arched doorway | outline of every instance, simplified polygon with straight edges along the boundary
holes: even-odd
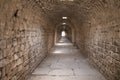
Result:
[[[62,37],[66,37],[67,38],[72,42],[73,42],[72,37],[73,39],[73,34],[74,34],[72,29],[69,25],[61,26],[63,25],[59,26],[58,26],[55,31],[55,43],[59,41],[61,38]]]
[[[61,32],[61,37],[66,37],[66,32],[64,31]]]

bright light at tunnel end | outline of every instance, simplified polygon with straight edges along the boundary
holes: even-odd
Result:
[[[64,37],[66,36],[66,32],[64,31],[62,31],[61,36]]]

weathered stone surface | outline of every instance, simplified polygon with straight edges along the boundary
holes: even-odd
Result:
[[[2,72],[1,78],[2,76],[2,80],[24,80],[26,75],[30,74],[50,50],[54,43],[58,41],[60,39],[61,35],[61,31],[65,30],[67,34],[67,36],[72,43],[73,41],[76,46],[77,44],[77,48],[80,48],[81,53],[88,57],[91,64],[95,65],[104,76],[109,80],[118,80],[120,79],[119,74],[120,76],[120,14],[120,1],[118,0],[70,0],[35,0],[0,0],[0,55],[0,75]],[[67,19],[65,20],[61,18],[63,17],[67,17]],[[64,26],[63,23],[67,23]]]
[[[105,77],[109,80],[119,80],[120,64],[119,65],[120,59],[119,43],[120,39],[120,26],[118,22],[120,21],[119,17],[120,17],[118,14],[120,13],[116,10],[115,9],[112,13],[111,10],[111,8],[116,9],[112,7],[108,8],[107,7],[107,11],[104,10],[104,12],[100,11],[99,14],[93,12],[94,14],[94,18],[89,20],[90,24],[88,26],[85,22],[84,27],[81,27],[80,32],[80,34],[84,34],[85,34],[83,38],[82,35],[80,35],[79,41],[78,42],[80,46],[79,46],[81,50],[82,51],[88,56],[92,64],[96,66]],[[102,15],[102,14],[106,14],[107,15]]]
[[[0,16],[0,79],[5,80],[20,80],[21,77],[22,79],[23,80],[24,80],[30,72],[34,70],[35,68],[41,61],[46,55],[48,51],[48,47],[47,42],[48,44],[47,37],[47,33],[45,33],[45,29],[44,28],[48,23],[48,22],[43,20],[46,19],[42,17],[42,18],[37,13],[33,12],[34,8],[28,6],[30,6],[31,5],[26,5],[26,3],[24,0],[23,2],[19,0],[12,0],[8,2],[7,0],[1,0],[0,1],[0,2],[3,1],[0,4],[0,12],[2,12]],[[44,25],[44,26],[41,25],[45,24]],[[42,19],[42,23],[41,21]],[[53,42],[52,40],[51,42]]]
[[[50,53],[51,53],[38,67],[31,75],[31,77],[27,80],[67,80],[65,79],[70,80],[106,80],[94,67],[89,64],[88,63],[87,59],[82,56],[79,51],[79,49],[76,49],[73,45],[73,44],[69,42],[70,41],[65,38],[63,38],[58,42],[60,43],[57,43]]]

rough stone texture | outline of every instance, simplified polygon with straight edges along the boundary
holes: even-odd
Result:
[[[0,79],[2,76],[2,80],[21,80],[19,79],[24,80],[24,76],[31,72],[37,65],[42,59],[45,54],[50,50],[54,43],[54,42],[60,38],[60,34],[63,27],[62,23],[66,22],[66,30],[68,33],[67,37],[69,37],[80,49],[82,54],[83,54],[88,57],[91,62],[90,63],[96,66],[105,77],[109,80],[119,80],[120,78],[120,23],[120,0],[72,0],[74,1],[66,0],[62,0],[64,1],[58,0],[0,0],[0,55]],[[68,17],[68,19],[63,21],[62,17],[64,16]],[[60,28],[55,28],[58,27]]]
[[[31,75],[31,77],[27,80],[106,80],[93,66],[88,63],[87,58],[84,58],[80,53],[79,49],[78,49],[74,46],[73,45],[67,38],[63,37],[62,37],[58,43],[56,44],[54,48],[53,47],[50,53],[52,53],[43,61],[42,62]]]
[[[47,39],[50,39],[46,37],[48,36],[48,35],[45,30],[46,24],[48,24],[46,19],[46,22],[42,15],[42,17],[41,18],[42,13],[39,13],[39,15],[36,13],[35,12],[34,8],[31,7],[24,2],[23,2],[20,0],[12,0],[8,2],[7,0],[0,0],[0,12],[2,12],[0,16],[0,79],[5,80],[24,80],[27,75],[36,68],[36,67],[46,55],[48,50],[48,43]],[[50,44],[52,44],[51,42]]]
[[[78,40],[79,46],[81,50],[84,54],[88,56],[92,64],[96,66],[105,77],[109,80],[120,80],[120,48],[120,16],[119,17],[120,11],[117,10],[119,9],[113,8],[113,3],[112,5],[106,8],[102,11],[94,13],[93,11],[93,14],[94,18],[90,18],[90,20],[86,23],[83,24],[83,27],[81,27],[80,31],[79,31],[81,35],[79,36],[80,38]]]

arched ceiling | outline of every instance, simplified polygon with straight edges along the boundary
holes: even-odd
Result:
[[[112,6],[119,8],[120,8],[120,0],[28,0],[31,1],[33,5],[38,7],[38,12],[40,8],[41,10],[42,8],[42,10],[47,16],[47,18],[48,16],[50,20],[55,26],[63,22],[62,17],[66,16],[67,18],[68,16],[67,22],[74,24],[74,27],[76,23],[82,24],[81,23],[86,21],[89,20],[90,17],[93,16],[98,13],[105,10],[105,8],[108,8]],[[116,4],[114,5],[110,5],[113,4],[115,2]]]
[[[68,21],[73,19],[73,17],[74,19],[76,15],[79,14],[79,17],[82,18],[84,17],[84,14],[88,13],[87,8],[87,6],[83,4],[86,4],[87,3],[83,0],[80,1],[82,2],[81,4],[78,0],[74,1],[65,1],[55,0],[57,1],[49,0],[35,0],[36,4],[37,5],[41,7],[43,9],[50,19],[52,19],[52,20],[55,25],[59,24],[62,20],[63,15],[64,16],[67,16],[69,20]],[[87,2],[91,2],[89,1],[91,0],[87,1]],[[82,4],[84,5],[81,5]]]

